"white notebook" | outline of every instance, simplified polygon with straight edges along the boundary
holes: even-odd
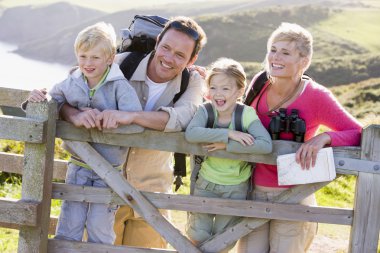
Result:
[[[316,163],[314,167],[309,168],[309,170],[303,169],[301,167],[295,160],[295,153],[277,156],[278,176],[278,181],[279,185],[292,185],[312,183],[318,182],[331,181],[336,177],[336,173],[332,147],[321,149],[318,153]]]

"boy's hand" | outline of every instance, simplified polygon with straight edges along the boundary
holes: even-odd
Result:
[[[75,115],[73,115],[71,122],[77,127],[84,127],[88,129],[97,127],[96,126],[96,116],[101,113],[100,112],[99,110],[91,108],[81,108],[79,112]]]
[[[30,94],[29,95],[27,100],[30,102],[36,102],[34,103],[43,102],[47,98],[46,96],[47,92],[46,88],[41,88],[43,89],[36,89],[32,90]]]
[[[221,142],[214,142],[216,143],[211,143],[207,145],[204,145],[203,148],[204,148],[209,152],[215,151],[218,150],[225,150],[226,148],[226,144]]]
[[[240,132],[241,131],[230,130],[228,134],[228,136],[229,138],[238,142],[242,144],[243,146],[252,145],[254,144],[254,137],[248,133]]]

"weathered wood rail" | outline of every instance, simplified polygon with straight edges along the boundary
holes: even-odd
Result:
[[[357,181],[354,208],[312,207],[298,205],[299,201],[329,183],[319,183],[297,186],[281,194],[274,203],[266,203],[250,201],[204,198],[191,196],[142,192],[137,191],[108,164],[87,142],[93,142],[179,152],[190,154],[206,155],[200,145],[186,143],[183,133],[165,133],[147,130],[141,133],[141,129],[136,126],[122,128],[106,132],[76,128],[66,122],[56,120],[56,104],[52,101],[28,106],[26,117],[0,115],[0,139],[11,139],[25,142],[25,155],[17,155],[6,153],[0,153],[0,171],[23,174],[22,195],[20,200],[0,199],[0,227],[16,228],[20,231],[19,235],[18,252],[217,252],[271,219],[300,220],[334,224],[350,225],[352,226],[348,251],[352,253],[377,252],[380,224],[380,199],[378,195],[380,189],[380,125],[371,125],[363,130],[362,143],[361,147],[340,147],[334,148],[335,163],[338,174],[350,174],[357,175]],[[143,216],[176,250],[143,249],[131,247],[106,245],[48,239],[48,234],[54,234],[56,219],[50,217],[50,207],[51,199],[60,199],[101,203],[128,204]],[[176,228],[160,215],[156,208],[165,209],[233,215],[245,217],[240,223],[204,243],[197,249]],[[63,179],[66,171],[66,161],[54,160],[54,139],[61,138],[109,184],[109,189],[65,185],[51,182],[53,178]],[[238,155],[220,151],[215,152],[214,156],[275,164],[277,155],[295,152],[299,144],[291,142],[275,141],[273,153],[268,155]],[[25,98],[28,92],[19,90],[0,88],[0,105],[17,107]]]

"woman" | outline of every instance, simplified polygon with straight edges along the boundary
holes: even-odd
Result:
[[[271,35],[267,43],[267,53],[265,61],[265,68],[269,79],[259,94],[250,105],[256,109],[259,117],[265,127],[275,136],[274,129],[269,128],[271,119],[277,116],[280,108],[286,108],[288,116],[292,109],[297,109],[299,117],[305,122],[306,130],[303,137],[305,141],[296,152],[296,160],[303,169],[310,169],[315,163],[317,152],[325,146],[354,146],[360,144],[361,126],[352,116],[348,114],[327,89],[312,80],[301,77],[310,65],[313,52],[311,35],[308,31],[296,24],[282,23]],[[301,253],[306,252],[316,234],[317,224],[308,222],[300,222],[277,220],[273,220],[258,228],[245,237],[241,239],[238,248],[239,253],[247,252],[252,253]],[[291,186],[278,186],[277,167],[273,165],[257,164],[252,179],[255,187],[251,195],[252,200],[269,201]],[[280,132],[278,136],[280,140],[293,140],[294,136],[292,132]],[[300,203],[308,206],[316,204],[314,193]],[[318,128],[323,125],[332,130],[317,134]]]

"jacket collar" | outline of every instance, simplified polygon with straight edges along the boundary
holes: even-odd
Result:
[[[151,58],[152,53],[149,53],[140,63],[130,80],[131,81],[138,81],[145,82],[147,74],[148,67],[150,56]],[[168,86],[166,87],[171,91],[169,92],[174,94],[173,96],[180,91],[180,86],[182,77],[182,72],[173,79],[168,82]]]

